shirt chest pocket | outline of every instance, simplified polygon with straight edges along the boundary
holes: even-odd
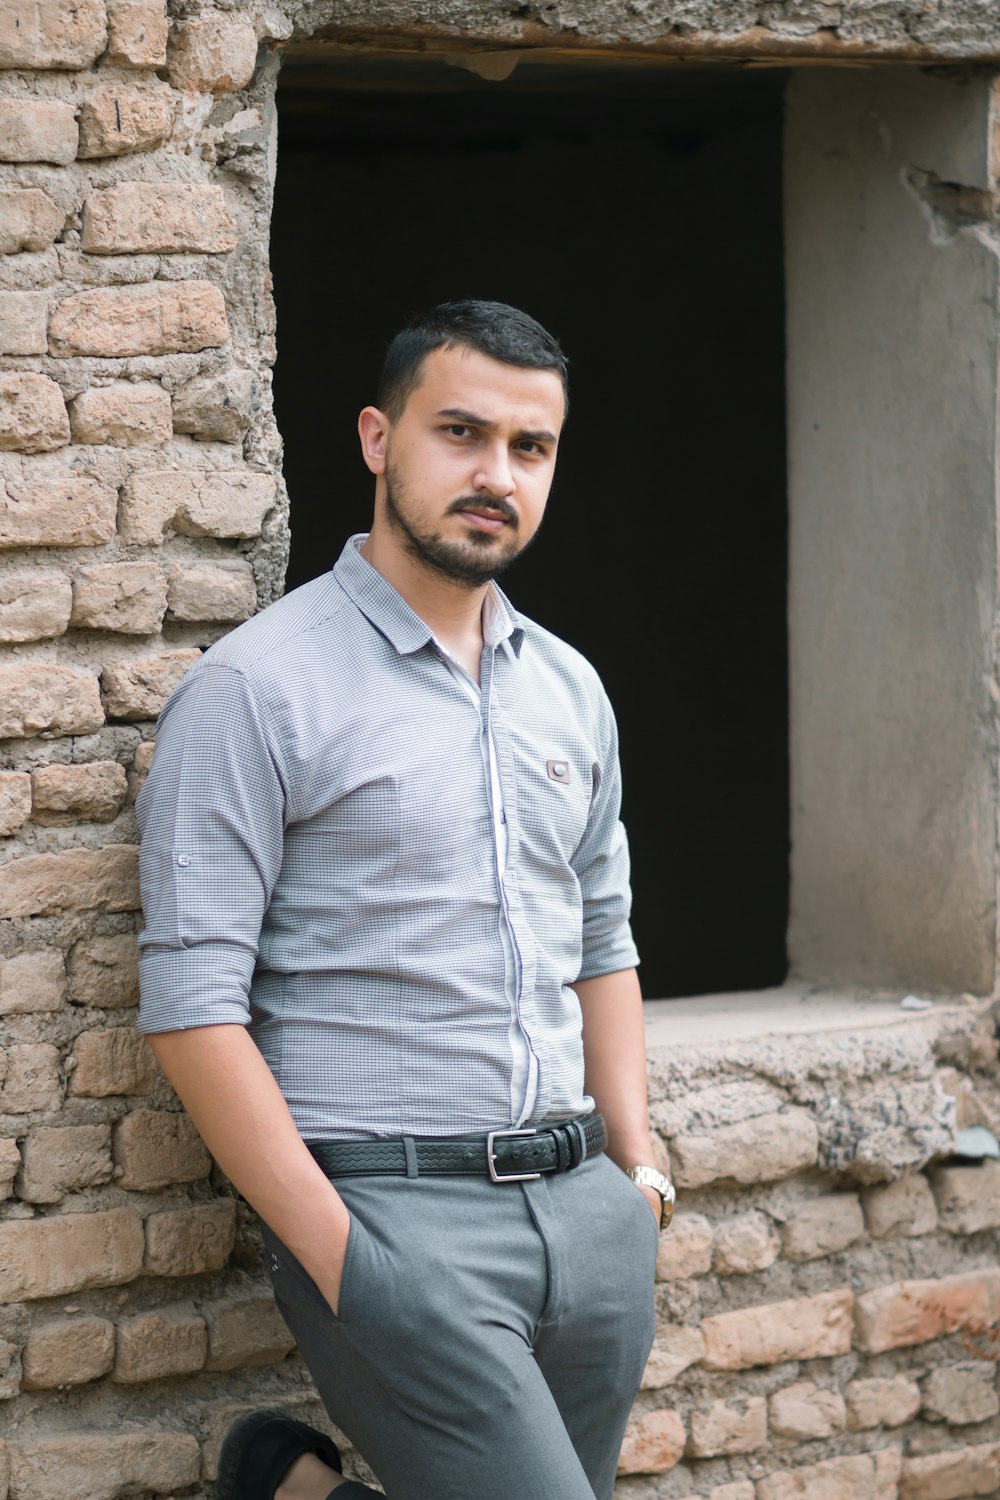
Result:
[[[585,834],[590,811],[593,782],[591,767],[557,754],[545,761],[530,779],[531,796],[524,820],[526,828],[538,842],[567,862],[571,860]]]

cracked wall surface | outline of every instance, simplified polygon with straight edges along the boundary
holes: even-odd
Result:
[[[1000,60],[1000,18],[980,2],[752,4],[737,0],[526,5],[194,4],[144,0],[6,0],[0,18],[0,1255],[0,1500],[111,1500],[123,1494],[209,1496],[222,1432],[235,1413],[266,1402],[322,1422],[310,1381],[276,1313],[258,1262],[257,1226],[214,1167],[135,1032],[137,906],[134,797],[151,759],[158,708],[203,647],[282,591],[288,517],[269,385],[277,338],[266,253],[275,164],[274,86],[284,47],[324,38],[420,51],[453,45],[499,80],[525,50],[651,52],[676,58],[933,63],[961,90],[967,65]],[[995,1024],[989,1003],[969,1003],[899,1028],[843,1035],[655,1049],[650,1070],[654,1118],[679,1180],[680,1208],[657,1269],[658,1338],[623,1453],[620,1493],[632,1499],[790,1500],[798,1495],[925,1499],[1000,1489],[1000,1398],[997,1393],[999,1168],[960,1151],[960,1129],[1000,1130]],[[943,254],[964,257],[968,235],[992,237],[993,192],[982,116],[959,109],[945,162],[933,111],[893,188]],[[969,912],[969,945],[981,978],[993,864],[983,852],[984,879],[961,886],[951,909]],[[977,765],[953,777],[982,809],[993,716],[982,711]],[[953,608],[993,621],[973,563]],[[980,557],[978,520],[963,558]]]

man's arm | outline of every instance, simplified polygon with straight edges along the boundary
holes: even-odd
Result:
[[[349,1224],[347,1209],[304,1145],[269,1068],[245,1027],[250,1017],[250,991],[262,919],[281,866],[286,805],[284,767],[268,732],[268,720],[241,672],[205,662],[183,681],[161,715],[153,765],[140,797],[142,891],[146,925],[140,939],[140,1026],[211,1152],[238,1189],[305,1267],[335,1309]]]
[[[227,1024],[152,1034],[148,1039],[154,1053],[216,1161],[244,1197],[304,1266],[333,1310],[337,1307],[350,1218],[345,1204],[306,1148],[267,1064],[243,1025]]]
[[[586,1092],[592,1097],[608,1128],[608,1155],[623,1169],[637,1164],[657,1164],[648,1117],[645,1039],[640,986],[634,967],[578,981],[572,986],[581,1002]],[[659,1196],[652,1188],[641,1188],[659,1222],[661,1208]]]

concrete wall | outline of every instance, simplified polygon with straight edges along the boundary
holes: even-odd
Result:
[[[786,141],[786,232],[789,408],[790,616],[793,810],[791,958],[797,972],[864,983],[985,992],[993,985],[996,921],[996,725],[992,686],[996,585],[997,246],[991,222],[991,83],[872,72],[796,76],[789,89]]]
[[[279,447],[268,400],[275,327],[266,260],[278,43],[336,24],[385,34],[414,24],[411,44],[460,34],[464,48],[610,45],[718,55],[1000,57],[1000,23],[978,0],[786,5],[729,0],[502,9],[483,2],[441,4],[430,22],[400,5],[163,4],[163,0],[7,0],[0,12],[0,852],[0,1500],[111,1500],[124,1494],[208,1495],[221,1433],[236,1412],[267,1401],[317,1419],[316,1395],[278,1320],[257,1262],[257,1230],[208,1159],[134,1031],[136,890],[133,796],[150,758],[157,712],[172,685],[205,644],[280,591],[286,543]],[[865,1037],[866,1020],[849,1013],[854,1032],[736,1044],[722,1015],[712,1038],[654,1049],[651,1076],[656,1122],[674,1157],[682,1204],[660,1263],[660,1334],[623,1457],[622,1492],[632,1500],[700,1494],[724,1500],[989,1494],[1000,1485],[995,1346],[1000,1185],[992,1165],[939,1170],[962,1120],[1000,1129],[994,1021],[987,1005]],[[913,982],[957,974],[955,926],[967,909],[970,983],[986,979],[985,936],[992,918],[989,781],[990,722],[983,720],[979,758],[962,754],[982,658],[966,658],[955,642],[979,642],[993,602],[985,577],[983,431],[968,418],[973,391],[988,404],[993,281],[977,239],[926,226],[936,184],[910,198],[891,180],[889,229],[913,213],[936,320],[947,307],[966,341],[945,364],[961,437],[943,444],[970,479],[946,491],[954,527],[941,528],[921,466],[913,465],[922,521],[961,579],[911,621],[935,693],[954,669],[961,685],[945,698],[965,727],[953,734],[935,702],[944,750],[913,715],[921,758],[932,755],[934,789],[953,772],[962,785],[941,825],[925,810],[936,844],[953,837],[961,896],[944,901],[943,937],[915,951],[953,955]],[[973,136],[957,167],[922,152],[913,164],[975,186],[985,120],[982,90],[936,84],[932,96],[957,100],[944,140]],[[914,380],[924,419],[906,428],[918,446],[939,410]],[[924,554],[902,527],[915,574]],[[837,185],[839,155],[821,169]],[[893,755],[909,743],[893,726]]]

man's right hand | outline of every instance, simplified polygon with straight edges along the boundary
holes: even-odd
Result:
[[[336,1235],[326,1248],[326,1252],[323,1258],[324,1263],[319,1269],[320,1274],[305,1266],[335,1316],[339,1316],[339,1305],[348,1243],[350,1235],[351,1221],[348,1213],[346,1230],[341,1234]]]
[[[154,1034],[149,1039],[152,1050],[217,1162],[241,1194],[312,1277],[333,1312],[337,1313],[351,1221],[347,1207],[306,1147],[266,1062],[243,1025],[227,1024]]]

